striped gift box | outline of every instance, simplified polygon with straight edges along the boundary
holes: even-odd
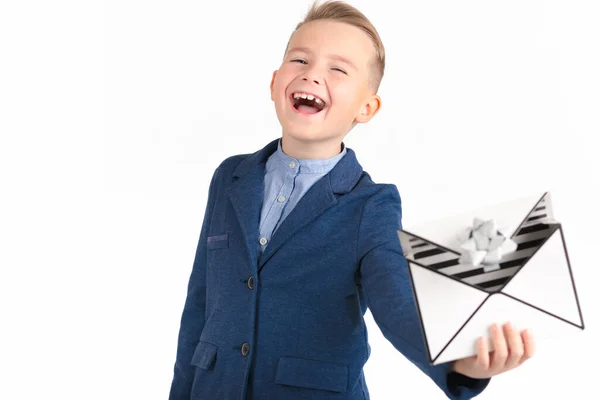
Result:
[[[565,243],[562,225],[554,219],[550,194],[546,192],[541,197],[525,198],[415,227],[398,231],[399,239],[408,265],[430,361],[434,365],[477,354],[475,342],[480,335],[486,337],[491,350],[493,346],[488,330],[492,323],[510,322],[517,327],[532,329],[538,339],[584,329],[583,319]],[[499,269],[487,272],[482,267],[458,262],[461,250],[457,235],[476,217],[484,220],[495,219],[499,227],[504,227],[507,234],[517,245],[516,251],[503,255]]]

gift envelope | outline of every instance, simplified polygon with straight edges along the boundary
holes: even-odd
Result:
[[[530,328],[536,339],[571,333],[585,329],[561,224],[554,219],[549,192],[539,197],[525,198],[410,228],[397,231],[408,266],[430,363],[436,365],[477,354],[476,339],[481,336],[487,339],[490,351],[494,350],[490,330],[492,324],[510,322],[518,330]]]

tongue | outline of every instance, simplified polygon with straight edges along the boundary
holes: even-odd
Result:
[[[310,114],[314,114],[318,112],[318,110],[316,107],[305,105],[299,105],[298,108],[298,110],[304,113]]]

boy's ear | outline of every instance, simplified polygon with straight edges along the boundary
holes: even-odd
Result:
[[[381,106],[381,98],[377,95],[373,95],[373,97],[362,107],[359,115],[355,117],[355,123],[365,123],[369,121],[376,115],[379,110]]]
[[[271,100],[274,101],[274,93],[273,88],[274,90],[274,84],[277,72],[279,71],[275,70],[273,73],[271,82],[270,84]]]

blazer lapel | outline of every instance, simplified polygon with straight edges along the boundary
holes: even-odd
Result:
[[[236,168],[233,174],[234,180],[232,184],[228,189],[228,195],[233,207],[240,226],[249,257],[253,270],[257,264],[260,214],[261,210],[266,162],[269,156],[277,149],[278,139],[272,141],[262,149],[255,153],[251,154],[242,161]]]
[[[279,138],[272,141],[262,149],[255,153],[251,154],[240,163],[233,173],[233,177],[237,178],[228,189],[228,194],[241,228],[251,265],[259,271],[272,256],[277,252],[286,241],[317,218],[329,208],[338,202],[336,194],[344,194],[350,192],[358,181],[363,171],[356,158],[354,151],[348,148],[346,154],[338,162],[333,169],[314,184],[305,194],[275,232],[262,255],[258,261],[258,249],[260,214],[263,198],[264,178],[266,163],[269,157],[277,148]]]
[[[259,272],[268,259],[290,238],[297,232],[305,227],[330,207],[336,204],[338,201],[333,193],[330,182],[330,174],[328,173],[316,182],[305,194],[296,205],[274,233],[271,239],[260,258],[258,269]]]

